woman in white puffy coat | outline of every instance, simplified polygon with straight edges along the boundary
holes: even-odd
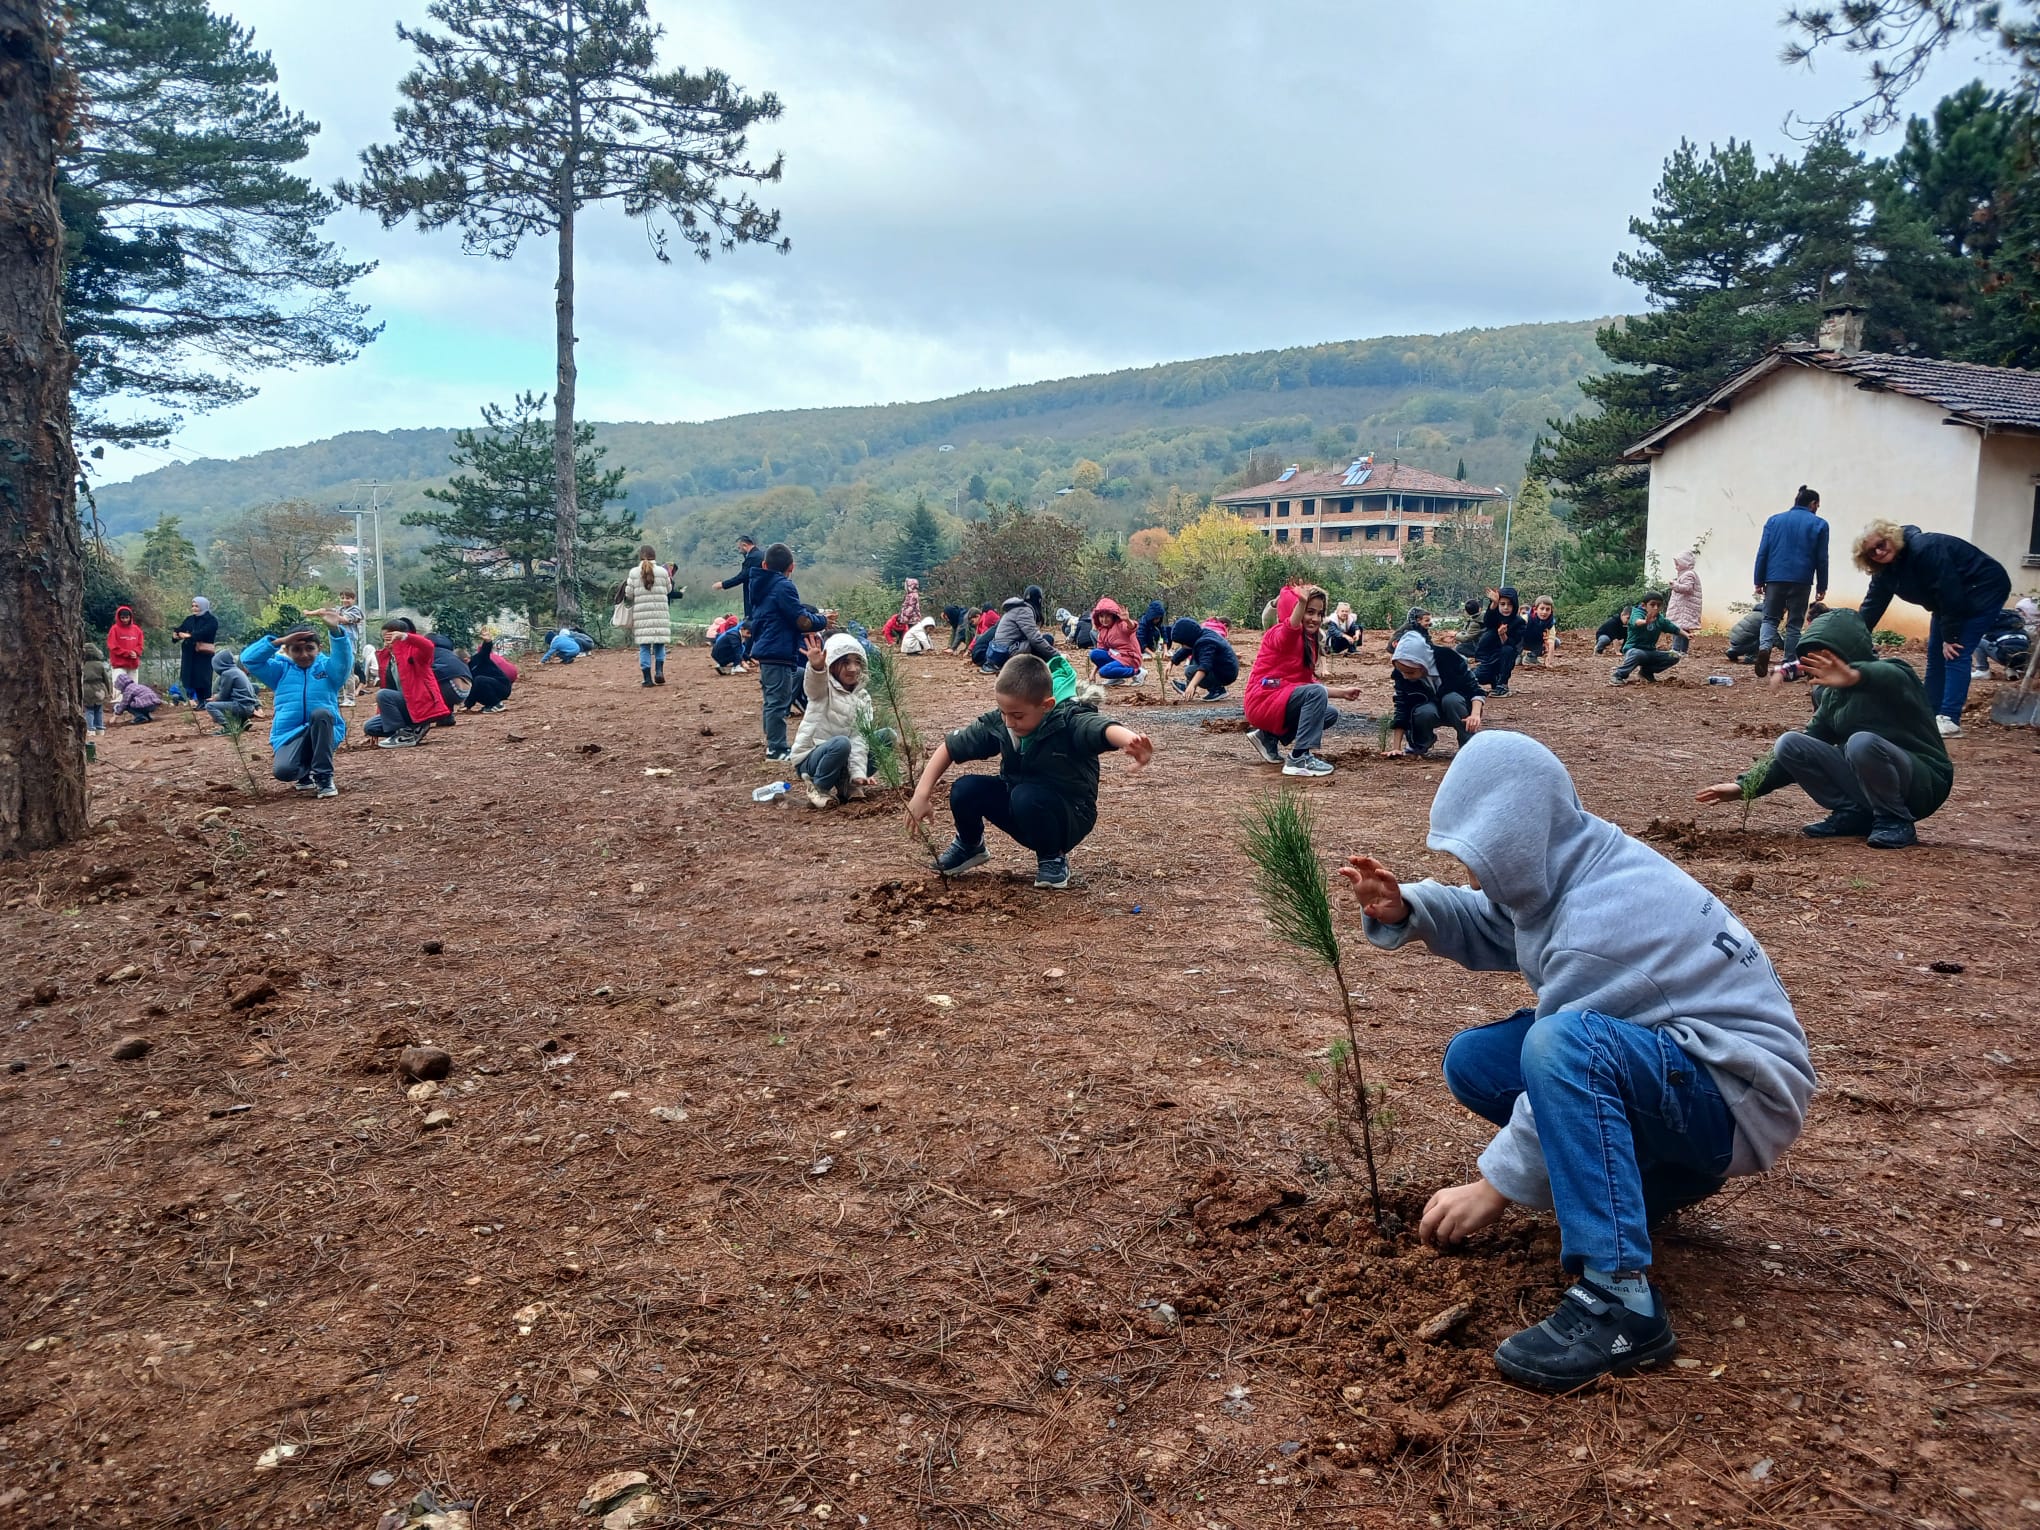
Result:
[[[637,641],[643,687],[665,684],[664,668],[666,649],[671,637],[671,620],[668,598],[672,585],[668,571],[656,562],[654,548],[647,545],[639,547],[639,566],[627,576],[620,592],[620,600],[629,602],[632,630]]]

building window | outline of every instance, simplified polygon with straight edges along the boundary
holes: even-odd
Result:
[[[1382,528],[1384,533],[1384,539],[1388,541],[1395,541],[1397,538],[1397,527],[1393,523]]]
[[[1377,525],[1370,525],[1365,528],[1365,540],[1371,542],[1378,541],[1380,537],[1381,527]]]
[[[1308,544],[1314,540],[1314,528],[1301,528],[1301,541]]]
[[[2035,491],[2033,516],[2029,542],[2028,562],[2040,558],[2040,487],[2036,487]]]
[[[1261,512],[1263,518],[1268,519],[1272,517],[1273,510],[1272,503],[1264,503]]]
[[[1338,529],[1337,536],[1337,540],[1341,542],[1349,542],[1352,538],[1352,528],[1348,527],[1343,527]]]
[[[1410,543],[1418,543],[1424,541],[1425,529],[1422,525],[1413,525],[1408,528],[1407,539]]]
[[[1289,539],[1289,528],[1277,528],[1275,531],[1275,540],[1279,543],[1287,543]]]
[[[1301,504],[1301,513],[1307,516],[1315,514],[1316,503],[1314,499],[1304,499]]]
[[[1340,500],[1338,508],[1341,513],[1350,513],[1353,511],[1355,500],[1349,496]]]
[[[1286,500],[1277,502],[1276,509],[1277,516],[1285,518],[1290,515],[1290,502]]]

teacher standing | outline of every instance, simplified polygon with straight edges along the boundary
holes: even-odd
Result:
[[[194,597],[191,603],[192,614],[180,623],[173,635],[181,641],[180,681],[183,689],[190,694],[194,705],[201,706],[210,699],[213,675],[212,664],[218,632],[218,620],[211,613],[211,603],[206,597]]]
[[[1872,577],[1858,614],[1871,633],[1895,597],[1930,611],[1924,684],[1942,736],[1961,736],[1960,718],[1968,697],[1972,654],[2010,595],[2010,575],[2003,565],[1972,543],[1950,534],[1922,532],[1917,526],[1873,520],[1854,544],[1855,564]]]

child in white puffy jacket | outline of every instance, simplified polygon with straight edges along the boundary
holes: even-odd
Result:
[[[857,638],[847,633],[836,633],[824,641],[819,634],[808,634],[803,641],[807,662],[801,673],[806,704],[789,757],[798,775],[806,779],[808,802],[818,810],[861,796],[872,771],[865,731],[872,718],[872,701],[863,688],[868,656]],[[880,729],[876,737],[889,745],[892,731]]]

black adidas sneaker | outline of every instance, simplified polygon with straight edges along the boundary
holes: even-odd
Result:
[[[1583,1279],[1572,1285],[1552,1316],[1507,1338],[1495,1351],[1496,1365],[1507,1378],[1525,1386],[1551,1392],[1568,1392],[1587,1385],[1606,1374],[1622,1374],[1663,1363],[1675,1354],[1678,1343],[1655,1287],[1652,1292],[1654,1312],[1648,1316],[1637,1314],[1606,1290]]]

